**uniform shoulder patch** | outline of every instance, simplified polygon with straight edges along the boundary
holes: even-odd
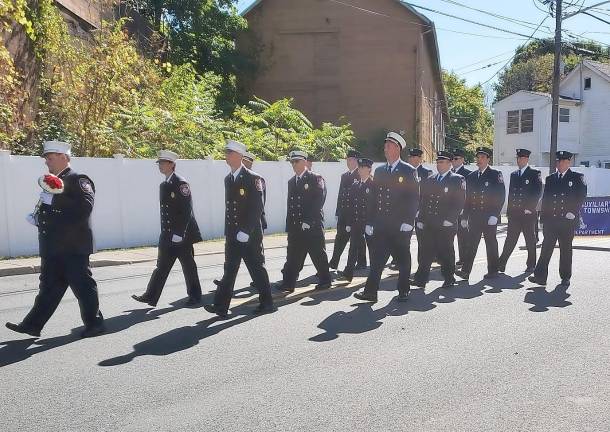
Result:
[[[325,187],[325,182],[322,176],[318,176],[317,179],[317,183],[319,188],[324,189]]]
[[[92,194],[94,192],[92,183],[90,179],[86,177],[80,177],[79,180],[79,184],[82,191],[88,194]]]
[[[265,182],[263,178],[260,177],[256,179],[255,182],[256,189],[260,192],[264,191],[265,187]]]
[[[184,196],[187,197],[191,195],[190,187],[189,187],[188,183],[184,183],[179,186],[180,193]]]

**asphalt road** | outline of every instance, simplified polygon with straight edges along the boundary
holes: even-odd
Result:
[[[350,286],[340,285],[326,292],[297,293],[278,302],[278,313],[255,318],[250,313],[256,302],[249,302],[250,292],[241,288],[229,321],[218,321],[203,309],[181,308],[186,294],[179,265],[170,277],[158,308],[146,308],[130,299],[131,294],[143,292],[154,263],[94,269],[109,334],[84,341],[77,338],[81,323],[74,297],[69,293],[37,341],[0,328],[0,417],[4,431],[378,431],[610,431],[610,322],[608,318],[610,238],[577,239],[573,283],[567,292],[556,289],[558,249],[552,261],[548,288],[541,289],[524,280],[525,251],[517,250],[507,266],[507,275],[490,282],[479,282],[487,269],[481,258],[473,269],[470,285],[463,283],[452,289],[440,289],[441,277],[437,270],[425,290],[413,289],[409,304],[395,303],[395,273],[388,270],[377,305],[359,304],[351,295],[365,279],[356,277]],[[19,321],[30,307],[37,289],[37,275],[0,278],[0,321]],[[204,290],[212,290],[212,279],[221,275],[223,256],[206,256],[197,259]],[[279,249],[268,252],[268,266],[272,280],[278,280],[286,251]],[[248,287],[249,278],[243,270],[236,286]],[[314,267],[307,265],[302,276],[312,275]]]

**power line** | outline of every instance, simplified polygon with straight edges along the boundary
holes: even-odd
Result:
[[[470,64],[453,69],[455,71],[462,70],[460,69],[465,69],[472,66],[500,57],[506,54],[513,53],[514,50],[510,50],[503,53],[496,55],[492,57],[481,60]]]
[[[463,72],[460,73],[460,75],[464,75],[472,73],[478,71],[490,68],[491,67],[502,63],[506,60],[503,60],[496,62],[480,67],[479,68]]]

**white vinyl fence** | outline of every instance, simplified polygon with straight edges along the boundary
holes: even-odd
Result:
[[[153,160],[129,159],[118,156],[114,158],[73,158],[71,166],[77,171],[91,176],[96,186],[96,198],[92,221],[97,249],[108,249],[155,245],[160,231],[158,194],[159,185],[163,178]],[[42,158],[10,155],[9,151],[0,151],[0,256],[9,257],[38,254],[37,229],[26,222],[25,216],[32,211],[38,199],[40,189],[37,183],[38,177],[47,171]],[[222,237],[224,225],[224,189],[223,180],[229,170],[224,161],[202,160],[179,160],[177,166],[177,172],[185,177],[191,185],[196,217],[203,235],[207,239]],[[269,226],[268,233],[283,232],[286,212],[287,181],[294,175],[288,162],[262,162],[254,163],[254,170],[266,178],[267,192],[266,214]],[[336,226],[334,215],[340,175],[346,170],[345,162],[315,162],[312,168],[326,179],[328,194],[324,209],[327,228]],[[591,168],[577,169],[586,173],[590,196],[610,195],[610,170]],[[502,166],[506,180],[515,168]]]

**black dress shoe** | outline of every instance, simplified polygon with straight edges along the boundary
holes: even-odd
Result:
[[[221,280],[215,279],[214,278],[213,282],[216,286],[220,286],[221,284]]]
[[[355,266],[355,270],[362,270],[367,269],[367,264],[360,264]]]
[[[546,281],[543,281],[539,280],[534,276],[529,276],[528,278],[528,282],[529,281],[536,284],[544,286],[545,284],[546,286]]]
[[[426,284],[425,282],[416,279],[412,279],[408,282],[410,282],[410,285],[419,287],[420,288],[425,288]]]
[[[40,335],[40,330],[35,329],[31,327],[23,325],[22,323],[17,324],[9,322],[8,322],[4,325],[9,329],[16,332],[29,335],[35,337],[39,337]]]
[[[456,285],[456,280],[454,279],[450,279],[452,280],[445,280],[441,288],[450,288]]]
[[[143,295],[135,295],[135,294],[131,296],[131,298],[139,302],[148,304],[149,305],[154,307],[157,304],[150,301],[147,296]]]
[[[337,269],[338,267],[338,261],[333,260],[335,259],[330,259],[332,260],[329,263],[329,268],[332,269]]]
[[[468,280],[469,278],[469,273],[467,273],[462,270],[456,270],[455,273],[455,275],[465,280]]]
[[[249,286],[251,288],[256,288],[256,286],[254,282],[251,282]]]
[[[409,295],[408,291],[407,293],[402,292],[404,293],[399,293],[396,299],[399,302],[404,302],[408,301],[408,297]]]
[[[498,272],[505,273],[506,265],[504,264],[499,264],[498,267]]]
[[[201,298],[197,298],[189,297],[189,299],[185,302],[185,306],[187,306],[187,307],[199,305],[201,302]]]
[[[463,265],[463,261],[457,261],[455,264],[456,266],[461,267]]]
[[[290,287],[286,285],[282,284],[276,285],[276,289],[283,292],[292,293],[296,290],[295,289],[294,287]]]
[[[222,312],[218,311],[214,305],[206,304],[202,307],[208,312],[216,315],[220,317],[221,318],[226,318],[228,317],[228,313],[226,312]]]
[[[348,282],[351,282],[353,279],[353,274],[343,271],[344,272],[339,271],[338,274],[339,278]]]
[[[273,306],[275,305],[271,305],[265,306],[259,305],[253,310],[253,314],[255,315],[259,315],[272,313],[277,311],[277,307]]]
[[[331,286],[331,282],[329,281],[327,282],[321,282],[316,285],[315,286],[315,290],[325,290],[330,288]]]
[[[106,332],[106,328],[104,324],[97,324],[99,325],[92,326],[87,328],[81,332],[81,337],[84,338],[88,338],[97,336],[102,334]]]
[[[500,273],[497,271],[493,271],[495,272],[490,272],[484,275],[484,279],[493,279],[499,277]]]
[[[364,291],[360,291],[362,292],[357,292],[353,295],[356,299],[369,302],[376,303],[377,301],[377,297],[375,296],[371,296],[364,293]]]
[[[535,269],[534,267],[527,267],[524,272],[526,274],[530,274],[534,273]]]
[[[560,285],[561,286],[565,287],[569,287],[570,285],[570,279],[562,279]]]

